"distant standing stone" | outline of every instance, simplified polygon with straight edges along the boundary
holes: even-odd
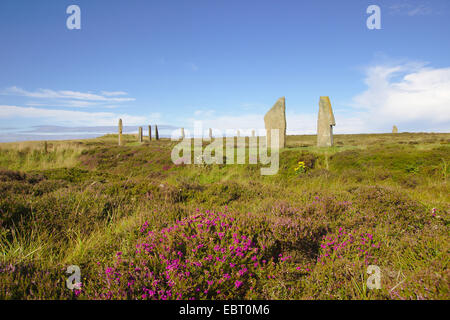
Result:
[[[157,125],[155,125],[155,139],[158,140],[159,140],[159,134]]]
[[[279,147],[284,149],[286,140],[286,127],[285,104],[285,97],[281,97],[283,98],[278,99],[274,105],[266,114],[264,118],[266,133],[267,134],[266,139],[267,143],[267,147],[271,147],[271,129],[279,129]]]
[[[185,133],[184,128],[181,128],[181,138],[184,139],[185,137]]]
[[[396,125],[394,125],[392,131],[393,135],[394,134],[398,133],[398,129]]]
[[[212,139],[213,137],[212,130],[213,129],[209,128],[209,138]]]
[[[151,129],[151,125],[148,126],[149,137],[149,141],[153,140],[152,139]]]
[[[255,130],[252,130],[252,137],[255,137]]]
[[[328,96],[321,96],[319,103],[319,111],[317,127],[317,147],[329,147],[333,146],[333,126],[336,126],[334,115],[332,109],[330,100]]]
[[[121,146],[123,145],[123,139],[122,135],[123,129],[122,119],[119,119],[118,130],[118,145]]]
[[[141,127],[139,127],[138,140],[141,144],[143,141],[143,128]]]

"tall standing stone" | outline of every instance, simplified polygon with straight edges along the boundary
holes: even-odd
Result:
[[[285,104],[285,97],[281,97],[283,98],[278,99],[271,109],[267,112],[264,118],[265,126],[266,131],[267,147],[271,147],[271,129],[279,129],[279,147],[284,149],[286,141],[286,127]]]
[[[328,96],[321,96],[319,103],[319,111],[317,127],[317,147],[329,147],[333,146],[333,126],[336,126],[334,115],[332,109],[330,100]]]
[[[255,130],[252,130],[252,137],[255,137]]]
[[[212,139],[213,137],[212,130],[213,129],[209,128],[209,138]]]
[[[158,140],[159,140],[159,134],[157,125],[155,125],[155,139]]]
[[[149,137],[149,141],[153,140],[152,139],[151,129],[151,125],[149,125],[148,128]]]
[[[185,139],[185,133],[184,128],[181,128],[181,138],[184,139]]]
[[[118,145],[121,146],[123,145],[123,139],[122,135],[123,129],[122,119],[119,119],[118,130]]]
[[[239,139],[240,135],[240,130],[237,130],[237,136]]]
[[[392,131],[393,134],[397,134],[398,133],[398,129],[396,125],[394,125]]]
[[[141,144],[143,141],[143,128],[141,127],[139,127],[138,140]]]

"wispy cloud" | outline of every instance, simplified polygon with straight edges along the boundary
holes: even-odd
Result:
[[[71,100],[56,100],[49,102],[45,103],[41,102],[29,102],[25,103],[26,106],[39,107],[60,107],[81,108],[96,107],[100,106],[103,108],[116,108],[119,106],[115,105],[110,105],[102,103],[96,102],[87,101]]]
[[[147,116],[137,116],[126,114],[121,114],[110,112],[90,112],[52,109],[48,109],[29,107],[25,107],[5,105],[0,105],[0,119],[11,119],[15,120],[20,119],[33,119],[37,120],[42,124],[55,124],[65,126],[108,126],[115,125],[120,117],[121,117],[126,125],[143,125],[153,123],[160,119],[161,115],[158,113],[154,113]]]
[[[101,94],[104,96],[117,96],[128,95],[128,93],[123,91],[101,91]]]
[[[428,15],[433,13],[433,10],[430,8],[426,6],[422,5],[419,6],[415,8],[410,8],[412,9],[408,10],[408,14],[409,16],[424,15]]]
[[[129,95],[124,91],[102,91],[99,93],[73,91],[71,90],[62,90],[40,89],[33,91],[29,91],[16,86],[13,86],[0,91],[0,95],[3,95],[29,98],[29,101],[24,103],[26,106],[37,107],[77,108],[95,108],[112,109],[117,108],[122,104],[135,101],[135,98],[125,96]]]
[[[388,6],[389,12],[392,15],[398,15],[419,16],[436,14],[440,13],[440,10],[435,9],[429,4],[414,2],[400,2],[398,3],[394,3]]]
[[[56,102],[46,103],[39,103],[33,102],[25,103],[26,106],[37,107],[48,107],[69,108],[83,108],[96,107],[100,107],[104,109],[115,109],[120,107],[120,105],[113,105],[101,103],[81,101],[54,101]]]
[[[121,91],[115,92],[107,92],[103,91],[101,94],[97,94],[89,92],[83,92],[67,90],[61,90],[57,91],[49,89],[39,89],[35,91],[28,91],[16,86],[12,86],[2,91],[1,94],[6,95],[22,96],[31,98],[46,99],[68,99],[86,101],[114,102],[124,102],[135,101],[135,98],[125,97],[114,97],[120,95],[126,95],[126,93]]]
[[[187,67],[191,70],[195,72],[199,70],[198,64],[197,66],[195,63],[187,63]]]
[[[205,110],[199,109],[194,112],[194,115],[197,117],[205,117],[209,118],[213,116],[215,112],[216,111],[211,109]]]
[[[72,126],[68,126],[41,125],[37,126],[34,126],[28,129],[22,130],[20,132],[25,134],[30,133],[46,134],[67,133],[84,133],[97,134],[99,133],[104,134],[109,133],[116,132],[118,128],[117,125],[111,126],[80,126],[76,127]],[[139,126],[129,126],[125,125],[127,126],[123,126],[123,133],[134,133],[138,132]],[[159,125],[158,130],[174,130],[179,129],[173,126],[167,125]]]

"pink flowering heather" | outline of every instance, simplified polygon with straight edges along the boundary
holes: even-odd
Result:
[[[377,263],[375,252],[380,248],[380,244],[374,241],[374,237],[373,234],[364,232],[354,233],[346,231],[340,227],[339,230],[333,234],[323,236],[322,242],[320,246],[321,248],[321,253],[317,259],[318,263],[324,264],[328,261],[332,261],[336,259],[349,258],[357,258],[364,261],[365,266],[372,263]]]
[[[233,299],[244,298],[247,291],[262,279],[266,280],[275,278],[273,269],[276,264],[267,262],[263,257],[263,250],[254,242],[254,237],[249,230],[243,230],[236,222],[235,216],[228,212],[211,212],[207,211],[176,222],[171,226],[158,231],[149,231],[147,222],[140,229],[143,237],[135,247],[135,252],[128,257],[121,253],[116,253],[116,261],[114,265],[104,269],[102,276],[104,285],[100,297],[108,299],[126,298],[147,299],[207,299],[213,297],[217,299]],[[282,261],[286,260],[290,257],[283,257]]]

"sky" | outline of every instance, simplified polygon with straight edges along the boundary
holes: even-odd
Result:
[[[138,126],[158,125],[167,136],[178,127],[192,128],[195,121],[201,121],[206,131],[209,127],[219,130],[264,129],[263,116],[280,97],[286,96],[287,134],[315,134],[317,126],[319,96],[330,96],[336,122],[334,133],[390,133],[394,124],[403,132],[450,132],[450,2],[446,0],[377,0],[315,1],[293,0],[198,0],[192,1],[114,0],[57,0],[1,0],[0,5],[0,141],[59,139],[96,136],[115,131],[119,118],[123,119],[126,132],[136,132]],[[381,12],[381,29],[370,30],[366,25],[368,5],[379,5]],[[81,29],[67,29],[66,21],[72,15],[65,12],[70,5],[78,5],[81,12]]]

